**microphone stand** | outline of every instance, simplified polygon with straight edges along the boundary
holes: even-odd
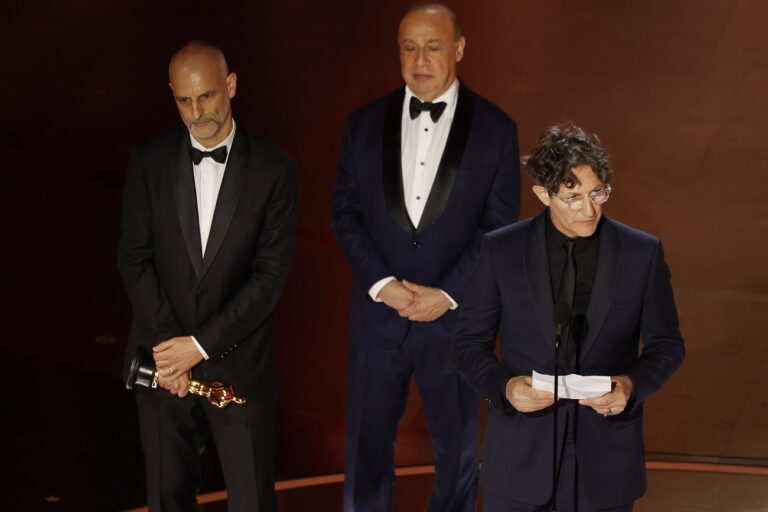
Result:
[[[570,321],[571,309],[570,305],[564,301],[560,301],[555,304],[554,311],[554,319],[556,324],[555,351],[554,377],[553,430],[553,462],[551,512],[557,512],[557,487],[559,474],[557,453],[558,439],[557,433],[558,429],[558,407],[559,385],[559,367],[560,345],[562,341],[563,331]]]
[[[553,459],[552,482],[552,491],[551,508],[552,512],[557,512],[557,495],[558,473],[558,463],[557,450],[558,438],[557,434],[558,426],[558,404],[559,380],[558,376],[559,370],[559,362],[560,346],[563,328],[563,324],[558,324],[555,342],[554,386],[553,421]]]

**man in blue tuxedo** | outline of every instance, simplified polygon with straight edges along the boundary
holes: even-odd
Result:
[[[451,353],[459,372],[489,403],[489,417],[485,434],[481,478],[485,512],[552,511],[554,443],[553,393],[532,388],[531,371],[552,374],[558,356],[560,374],[611,375],[612,391],[602,396],[579,400],[558,400],[557,455],[559,476],[556,494],[557,512],[628,511],[646,489],[642,427],[643,401],[671,377],[685,357],[667,265],[659,239],[602,216],[602,205],[608,200],[613,172],[598,138],[571,124],[552,127],[543,134],[525,165],[536,195],[547,208],[542,214],[487,234],[461,306]],[[555,304],[566,303],[566,330],[559,351],[555,350]],[[501,345],[501,361],[492,352],[498,334]],[[637,355],[641,337],[643,351]]]
[[[405,85],[352,113],[346,126],[337,182],[333,192],[333,230],[354,272],[349,330],[352,343],[348,371],[347,433],[344,508],[346,512],[390,511],[394,478],[393,457],[397,426],[405,408],[410,378],[414,375],[424,406],[435,450],[436,482],[428,510],[445,512],[474,510],[477,476],[477,397],[455,372],[448,351],[457,308],[460,303],[484,233],[516,221],[519,211],[519,160],[515,123],[497,107],[470,90],[456,78],[456,64],[462,59],[465,43],[453,13],[440,4],[421,4],[406,14],[399,27],[400,62]]]

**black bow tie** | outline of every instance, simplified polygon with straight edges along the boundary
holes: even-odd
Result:
[[[418,117],[422,111],[428,111],[433,122],[437,122],[444,111],[446,107],[446,102],[440,102],[435,103],[427,102],[423,102],[414,96],[411,96],[409,107],[410,116],[412,120]]]
[[[193,147],[190,150],[190,156],[194,164],[199,165],[203,158],[210,157],[218,163],[225,163],[227,156],[227,146],[222,146],[210,151],[202,151]]]

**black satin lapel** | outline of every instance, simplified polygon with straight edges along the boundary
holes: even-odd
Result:
[[[555,336],[556,332],[553,317],[553,301],[545,229],[545,216],[549,214],[546,210],[532,221],[526,241],[525,252],[525,267],[531,300],[544,337],[543,338],[550,350],[554,353]]]
[[[188,132],[183,129],[178,138],[175,150],[173,165],[173,188],[180,225],[188,253],[196,275],[200,278],[202,265],[202,254],[197,204],[192,161],[189,155],[189,149],[191,145]]]
[[[580,350],[580,361],[584,360],[595,341],[606,319],[615,295],[618,278],[620,259],[620,246],[616,226],[605,217],[602,222],[599,244],[597,266],[597,270],[588,308],[587,310],[585,327],[586,331]]]
[[[232,143],[231,151],[226,164],[224,175],[217,199],[204,258],[200,280],[205,276],[217,254],[225,238],[234,215],[245,180],[249,155],[247,138],[245,132],[238,128]]]
[[[454,181],[459,169],[466,145],[470,128],[473,109],[472,98],[467,88],[461,85],[459,89],[457,104],[453,120],[444,151],[416,233],[420,233],[435,223],[443,212],[450,196]]]
[[[406,231],[410,232],[415,231],[405,206],[404,192],[402,178],[401,136],[402,120],[402,109],[405,92],[404,86],[393,93],[386,114],[383,133],[382,160],[383,184],[386,202],[391,215],[399,226]]]

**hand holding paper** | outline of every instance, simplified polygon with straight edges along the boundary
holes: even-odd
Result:
[[[623,412],[633,392],[633,384],[630,378],[625,375],[611,377],[612,388],[611,392],[598,397],[583,399],[579,401],[580,405],[590,406],[596,412],[605,416],[613,416]]]
[[[550,406],[554,403],[554,398],[552,392],[537,390],[532,387],[532,378],[528,376],[518,376],[512,378],[507,381],[505,390],[506,398],[516,410],[526,413],[541,410]]]

